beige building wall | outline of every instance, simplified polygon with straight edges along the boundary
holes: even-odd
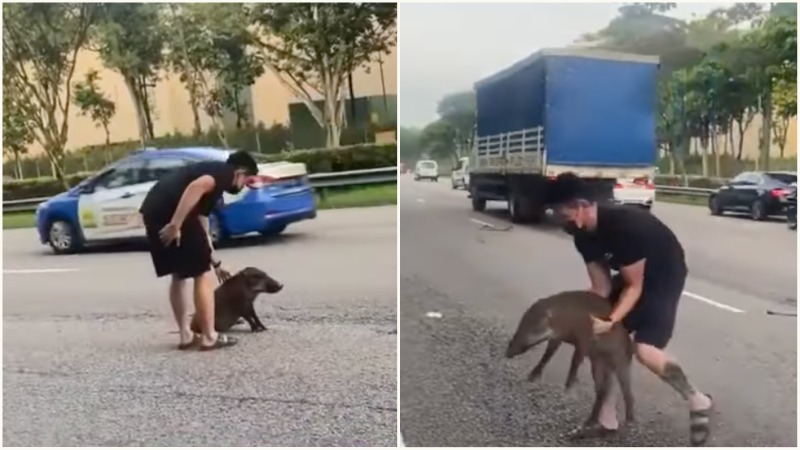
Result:
[[[79,53],[73,83],[83,80],[89,71],[96,70],[99,75],[98,87],[116,106],[116,113],[109,126],[112,142],[137,140],[139,135],[136,114],[133,102],[121,75],[114,71],[106,68],[96,52],[85,50]],[[153,107],[154,132],[157,137],[170,133],[192,134],[193,126],[193,114],[190,107],[188,91],[176,73],[162,72],[155,87],[150,90]],[[252,87],[253,114],[255,123],[262,122],[268,127],[276,122],[288,124],[289,113],[288,104],[300,100],[294,97],[288,88],[284,87],[273,73],[266,71]],[[90,118],[81,116],[79,108],[71,104],[67,147],[68,151],[106,142],[103,129],[94,125]],[[374,62],[353,74],[354,96],[378,95],[382,93],[380,63]],[[397,53],[395,48],[387,54],[381,56],[386,94],[397,94]],[[29,155],[38,155],[44,152],[41,146],[35,141],[29,148]],[[200,111],[201,126],[206,130],[211,124],[210,118]]]
[[[743,159],[756,159],[759,155],[759,147],[760,133],[763,123],[763,119],[761,115],[757,115],[752,121],[748,127],[744,135],[744,142],[742,154]],[[798,152],[797,141],[797,116],[790,119],[785,148],[784,149],[784,157],[796,157]],[[732,148],[729,141],[728,148],[727,154],[734,154],[738,153],[739,139],[738,127],[734,125],[733,142],[734,144]],[[691,154],[700,154],[702,151],[701,144],[699,139],[693,139],[691,149]],[[780,156],[780,146],[771,140],[770,156],[776,158]],[[718,136],[716,145],[720,151],[724,151],[725,140],[725,136]],[[707,151],[710,155],[711,149],[710,142]]]

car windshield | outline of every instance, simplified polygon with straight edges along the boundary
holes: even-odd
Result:
[[[420,163],[420,167],[426,169],[431,169],[436,167],[436,163],[431,161],[424,161]]]
[[[797,183],[797,175],[792,173],[768,173],[767,175],[771,178],[786,184]]]

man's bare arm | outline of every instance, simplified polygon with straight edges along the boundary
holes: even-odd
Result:
[[[611,276],[609,268],[604,264],[597,262],[591,262],[587,264],[587,270],[591,285],[590,291],[607,298],[611,294],[612,286]]]
[[[210,231],[209,217],[201,215],[198,217],[206,235],[208,242],[212,255],[212,262],[215,262],[217,260],[214,257],[215,247],[214,249],[213,240]]]
[[[215,187],[215,179],[209,175],[203,175],[190,183],[185,190],[182,195],[170,222],[179,228],[181,228],[187,216],[200,200],[203,195],[213,191]]]
[[[641,297],[644,279],[644,272],[646,261],[644,258],[634,263],[621,268],[620,272],[623,278],[625,286],[621,293],[619,301],[614,308],[609,318],[613,322],[621,322],[634,307]]]

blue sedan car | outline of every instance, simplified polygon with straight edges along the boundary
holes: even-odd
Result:
[[[35,223],[41,243],[50,245],[56,254],[74,253],[91,244],[144,238],[145,232],[138,210],[147,193],[160,177],[179,167],[205,160],[226,161],[230,151],[213,148],[182,148],[161,150],[140,150],[110,165],[78,185],[40,204],[36,211]],[[316,217],[316,205],[313,190],[309,183],[305,165],[299,163],[279,162],[259,165],[259,172],[240,193],[235,195],[225,194],[221,205],[213,212],[210,221],[213,238],[218,242],[231,237],[253,233],[271,235],[280,233],[291,223]]]

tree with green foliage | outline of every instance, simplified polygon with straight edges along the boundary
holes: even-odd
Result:
[[[764,120],[761,136],[760,147],[764,170],[768,169],[769,161],[769,150],[771,146],[772,122],[774,111],[774,89],[782,82],[790,84],[796,82],[797,72],[797,18],[780,15],[771,15],[758,27],[745,36],[745,41],[760,54],[761,64],[751,69],[751,74],[760,97],[760,110]]]
[[[400,130],[399,148],[400,160],[410,165],[414,164],[420,157],[422,151],[420,142],[421,128],[401,127]]]
[[[193,8],[202,4],[178,3],[171,3],[167,5],[168,10],[164,15],[167,41],[166,45],[167,51],[165,57],[170,68],[179,75],[180,81],[185,84],[189,97],[189,101],[193,116],[193,134],[198,137],[203,132],[200,120],[200,112],[205,93],[204,89],[207,85],[204,72],[209,65],[207,61],[211,58],[212,52],[211,40],[202,21],[193,12]]]
[[[293,94],[303,102],[319,125],[325,129],[327,147],[338,147],[345,118],[344,110],[347,76],[390,50],[396,40],[396,26],[397,4],[393,3],[263,3],[251,5],[252,21],[258,26],[257,40],[264,51],[266,65]],[[324,106],[320,109],[315,103],[315,96],[322,96]]]
[[[116,112],[116,104],[105,96],[96,84],[99,79],[98,71],[92,70],[87,73],[84,81],[75,83],[73,101],[80,110],[83,116],[89,116],[95,125],[103,128],[106,136],[106,146],[111,144],[109,125]]]
[[[708,172],[705,150],[709,144],[717,159],[717,173],[719,169],[720,150],[716,148],[718,135],[724,137],[724,149],[730,147],[741,160],[745,133],[755,116],[761,114],[765,122],[761,132],[761,154],[767,164],[770,129],[779,142],[785,133],[783,125],[789,123],[794,106],[791,101],[796,95],[796,5],[774,4],[767,10],[759,3],[740,3],[714,10],[705,17],[689,21],[684,21],[665,15],[675,4],[646,4],[634,3],[621,6],[619,15],[600,31],[583,37],[584,44],[596,47],[620,51],[660,56],[662,62],[661,79],[659,86],[659,140],[663,148],[674,151],[680,159],[688,149],[688,139],[699,139],[704,155],[704,172]],[[738,131],[738,151],[733,146],[733,135]],[[781,114],[777,110],[776,101],[782,103]]]
[[[242,98],[244,90],[250,88],[264,72],[265,61],[262,53],[258,51],[256,37],[248,30],[249,12],[242,4],[230,3],[219,3],[217,4],[200,4],[194,5],[205,19],[205,23],[211,32],[214,56],[210,70],[216,78],[216,89],[225,109],[234,113],[236,117],[236,128],[240,129],[252,123],[252,118],[248,113],[248,106]]]
[[[248,28],[250,20],[249,11],[243,4],[231,3],[197,3],[193,4],[170,4],[165,14],[165,26],[169,33],[166,59],[186,86],[190,96],[190,101],[195,119],[195,134],[201,133],[199,114],[201,109],[209,116],[221,142],[228,146],[223,119],[227,110],[235,114],[237,130],[252,124],[249,108],[241,95],[264,73],[264,62],[253,35]]]
[[[28,150],[28,146],[33,143],[35,138],[33,128],[36,125],[29,120],[30,115],[24,110],[25,102],[20,97],[22,90],[16,80],[9,75],[13,72],[4,70],[3,81],[3,149],[11,152],[14,163],[14,176],[18,179],[23,178],[21,158]]]
[[[101,3],[102,16],[95,30],[92,40],[93,48],[98,51],[105,65],[122,75],[137,114],[140,138],[143,145],[154,138],[154,124],[153,120],[154,106],[149,89],[155,86],[158,80],[158,73],[164,62],[163,54],[166,40],[165,28],[163,25],[161,4],[153,3]]]
[[[458,145],[458,133],[456,128],[450,123],[443,119],[439,119],[423,127],[419,139],[421,150],[431,158],[438,159],[451,158],[456,163],[461,156],[460,150]]]
[[[57,179],[67,188],[63,170],[63,160],[68,134],[73,77],[78,53],[87,43],[91,26],[95,23],[98,17],[99,5],[87,3],[17,3],[3,5],[3,49],[4,91],[7,80],[13,80],[15,105],[16,110],[21,116],[19,120],[33,132],[34,139],[41,144],[50,161]]]
[[[437,106],[437,112],[441,119],[446,122],[453,128],[455,135],[455,142],[458,147],[458,152],[462,154],[467,153],[472,146],[474,135],[474,129],[476,118],[476,100],[474,91],[465,91],[447,95],[441,99]]]

